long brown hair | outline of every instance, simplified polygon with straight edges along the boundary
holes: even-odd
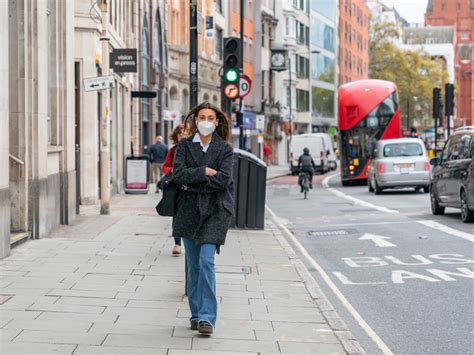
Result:
[[[179,124],[179,125],[175,127],[170,137],[174,143],[175,145],[179,143],[179,139],[178,136],[183,134],[184,129],[184,125],[183,124]]]
[[[196,134],[197,130],[197,126],[195,120],[200,110],[205,109],[212,109],[216,113],[216,117],[218,121],[218,124],[215,132],[225,141],[229,142],[231,137],[230,130],[230,122],[225,113],[217,107],[213,105],[207,101],[205,101],[192,109],[187,115],[184,122],[185,126],[185,136],[192,136]]]

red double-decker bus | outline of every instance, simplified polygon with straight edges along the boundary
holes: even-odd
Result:
[[[380,80],[359,80],[342,85],[339,89],[339,115],[340,149],[341,181],[344,186],[349,185],[353,182],[366,180],[368,176],[369,161],[376,142],[381,139],[401,138],[401,124],[399,102],[396,85],[392,82]]]

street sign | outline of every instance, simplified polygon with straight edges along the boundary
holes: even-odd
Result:
[[[133,48],[119,48],[113,50],[110,54],[110,68],[113,69],[115,73],[122,72],[137,72],[137,49]]]
[[[234,99],[238,97],[239,92],[238,88],[236,84],[229,84],[224,88],[224,92],[225,96],[229,99]]]
[[[109,88],[115,87],[115,82],[114,78],[111,74],[110,76],[102,76],[91,78],[85,78],[83,82],[84,82],[84,89],[86,92],[93,91],[101,90]]]
[[[257,130],[261,130],[263,131],[265,127],[265,115],[256,115],[256,122],[255,127]]]
[[[247,75],[243,74],[241,76],[240,74],[239,89],[239,94],[241,98],[245,97],[246,96],[250,93],[251,87],[251,80]]]

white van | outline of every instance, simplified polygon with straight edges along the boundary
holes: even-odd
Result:
[[[298,174],[298,158],[303,154],[303,150],[305,147],[309,149],[312,157],[316,165],[316,171],[324,174],[332,168],[336,169],[336,158],[330,136],[324,133],[314,133],[312,134],[302,134],[293,136],[290,146],[290,170],[292,174]]]
[[[337,158],[334,149],[334,145],[332,140],[329,134],[325,133],[317,133],[315,134],[321,135],[323,139],[325,144],[326,154],[328,166],[330,170],[336,170],[337,168]]]

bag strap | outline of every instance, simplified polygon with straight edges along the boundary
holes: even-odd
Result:
[[[178,146],[176,144],[175,146],[170,149],[172,149],[171,154],[171,166],[174,166],[174,163],[176,156]]]

